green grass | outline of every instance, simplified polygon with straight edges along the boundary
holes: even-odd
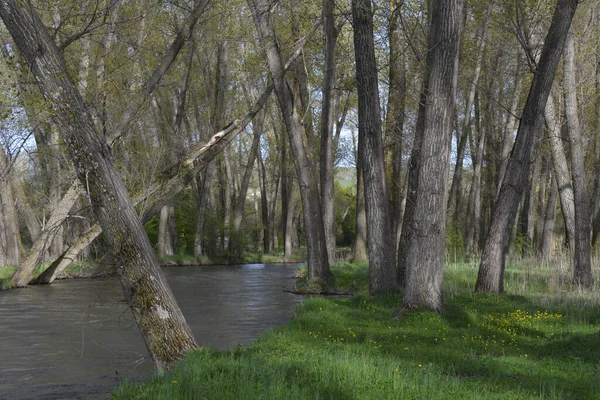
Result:
[[[117,399],[440,399],[600,399],[600,291],[597,286],[588,291],[571,291],[566,264],[557,263],[540,265],[532,261],[510,260],[505,276],[508,295],[498,296],[473,293],[477,263],[449,264],[446,269],[444,290],[446,309],[443,315],[427,312],[408,312],[399,322],[393,319],[401,301],[399,293],[372,297],[366,294],[367,265],[343,264],[335,269],[336,285],[359,288],[360,292],[352,298],[309,298],[298,304],[293,320],[287,325],[263,335],[253,345],[220,352],[204,349],[192,352],[174,369],[154,377],[142,385],[122,385],[111,394]]]

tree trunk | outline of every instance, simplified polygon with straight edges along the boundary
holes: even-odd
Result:
[[[473,168],[473,176],[469,196],[467,208],[467,214],[466,227],[467,229],[466,244],[467,251],[474,253],[478,251],[479,239],[478,234],[478,226],[481,213],[481,176],[487,129],[486,125],[481,123],[479,138],[477,144],[477,152],[472,156]]]
[[[0,268],[6,265],[19,266],[21,262],[21,243],[17,212],[14,195],[11,183],[12,177],[15,173],[10,167],[8,159],[4,150],[0,146],[0,185],[3,189],[0,193],[0,199],[2,203],[1,208],[0,216],[3,220],[3,230],[5,233],[5,239],[6,247],[4,253],[6,257],[5,263],[0,264]]]
[[[353,246],[353,260],[363,260],[367,259],[367,225],[365,203],[365,196],[362,161],[361,150],[360,146],[357,150],[356,164],[357,176],[356,199],[356,228]]]
[[[8,0],[0,3],[0,15],[29,67],[52,114],[53,121],[60,130],[79,177],[85,188],[94,212],[102,226],[108,243],[115,256],[118,272],[125,295],[156,366],[160,369],[170,367],[187,351],[196,347],[193,336],[182,315],[161,271],[148,239],[122,182],[112,162],[110,147],[102,140],[103,136],[96,128],[91,116],[92,112],[85,104],[70,77],[64,61],[38,16],[27,11],[14,0]]]
[[[271,5],[269,0],[247,0],[260,38],[260,42],[268,63],[286,128],[289,138],[299,183],[304,215],[308,253],[308,278],[318,282],[322,285],[326,285],[328,279],[332,276],[329,267],[323,221],[320,204],[317,180],[311,163],[306,145],[306,135],[294,102],[294,95],[284,77],[284,70],[271,16]]]
[[[263,131],[264,121],[264,117],[255,118],[253,125],[253,139],[246,166],[240,187],[240,189],[235,207],[233,213],[233,221],[232,228],[233,234],[230,240],[228,253],[231,254],[241,255],[243,249],[239,248],[241,223],[243,218],[247,193],[255,161],[259,155],[259,151],[260,139]],[[262,193],[262,185],[261,187],[261,197],[265,197],[266,202],[266,192]]]
[[[451,134],[453,126],[459,61],[459,51],[463,27],[464,2],[460,0],[444,1],[433,1],[431,11],[430,28],[426,66],[427,83],[425,87],[426,102],[422,112],[422,142],[420,150],[420,163],[418,177],[418,189],[406,255],[406,280],[402,309],[428,309],[439,312],[443,310],[442,280],[445,257],[446,210],[448,191],[448,177],[450,162]]]
[[[51,284],[79,255],[86,248],[99,236],[102,231],[100,224],[96,223],[84,233],[78,237],[76,241],[56,260],[37,278],[37,283],[46,284]]]
[[[519,243],[522,256],[530,255],[532,250],[533,242],[534,225],[535,201],[541,166],[540,161],[536,158],[530,161],[530,165],[526,168],[529,172],[520,215],[518,220],[517,233],[519,239]],[[534,155],[539,153],[541,147],[539,137],[534,145]]]
[[[475,289],[479,292],[489,292],[502,293],[504,289],[504,279],[505,258],[511,232],[527,175],[525,171],[530,159],[536,133],[540,127],[548,98],[557,67],[578,1],[574,0],[558,0],[552,22],[545,40],[540,59],[522,115],[516,139],[507,166],[506,173],[495,204],[488,236],[484,247]]]
[[[548,193],[548,186],[551,175],[549,172],[550,168],[548,159],[544,151],[541,162],[541,173],[540,185],[538,193],[536,216],[535,241],[535,253],[537,257],[539,257],[542,245],[545,220],[545,213],[546,203],[545,203]]]
[[[549,139],[551,146],[554,168],[559,190],[560,200],[566,231],[566,242],[571,249],[575,233],[575,213],[574,196],[569,169],[562,138],[560,117],[556,115],[552,95],[550,95],[545,110],[545,116],[549,131]]]
[[[485,17],[483,24],[482,31],[477,42],[477,55],[474,73],[469,89],[461,131],[459,140],[457,136],[458,145],[456,162],[453,175],[452,182],[449,194],[447,209],[450,214],[453,203],[457,206],[453,218],[457,219],[460,211],[458,208],[459,201],[458,200],[461,195],[462,172],[463,162],[465,154],[467,139],[471,129],[471,121],[472,109],[479,80],[481,73],[484,50],[486,41],[489,11],[491,7],[489,5],[486,10]]]
[[[321,204],[329,264],[334,263],[336,258],[335,212],[334,171],[333,130],[334,126],[333,105],[334,86],[336,73],[335,50],[338,33],[334,24],[334,0],[322,0],[322,16],[325,39],[325,65],[323,77],[322,92],[323,99],[322,103],[320,133],[321,137],[320,164]]]
[[[372,295],[393,290],[398,288],[395,272],[395,262],[394,257],[395,245],[392,234],[385,173],[377,72],[373,33],[373,16],[370,0],[352,0],[352,6],[358,99],[359,132],[358,139],[358,145],[362,151],[358,153],[362,158],[367,225],[367,238],[370,276],[369,283],[369,293]]]
[[[521,58],[519,57],[517,61],[517,68],[515,74],[515,85],[510,107],[508,111],[507,118],[502,143],[501,163],[498,174],[496,199],[498,195],[505,176],[506,170],[508,164],[510,152],[514,142],[513,136],[514,128],[517,118],[517,109],[522,89],[522,85],[520,83]]]
[[[260,152],[257,152],[257,156],[259,167],[259,176],[261,196],[261,210],[263,230],[263,253],[268,255],[271,251],[271,220],[270,216],[267,191],[266,172],[265,166]],[[276,182],[275,185],[275,191],[277,191]]]
[[[590,287],[593,283],[591,264],[590,223],[588,208],[587,187],[581,133],[577,108],[577,87],[576,83],[575,48],[573,34],[568,34],[563,59],[565,111],[567,126],[571,147],[572,176],[575,208],[575,229],[573,238],[574,242],[574,272],[573,281],[575,285],[582,287]]]
[[[554,174],[551,174],[551,185],[545,212],[544,217],[544,226],[542,236],[542,244],[540,250],[540,257],[544,260],[552,260],[553,240],[553,234],[555,222],[555,217],[556,203],[558,196],[558,192],[559,192],[556,178]]]
[[[403,212],[403,202],[404,192],[402,164],[404,137],[404,126],[406,102],[406,92],[407,86],[406,69],[403,45],[403,32],[401,28],[402,10],[402,1],[394,0],[391,4],[392,8],[389,23],[389,92],[386,118],[385,135],[390,138],[392,150],[391,163],[391,177],[388,181],[391,200],[390,204],[391,208],[392,234],[394,241],[394,254],[397,254],[397,248],[400,240]]]

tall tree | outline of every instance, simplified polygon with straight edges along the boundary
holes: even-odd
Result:
[[[426,63],[425,105],[419,109],[424,114],[419,118],[422,123],[415,135],[422,135],[420,151],[420,164],[418,170],[418,188],[413,216],[410,222],[409,242],[406,252],[406,280],[402,309],[428,309],[441,312],[443,308],[442,282],[445,253],[446,210],[448,191],[448,175],[450,164],[451,133],[453,127],[460,46],[463,24],[464,1],[460,0],[442,1],[433,1],[431,8],[428,48]]]
[[[585,174],[584,157],[578,111],[575,56],[575,44],[573,35],[568,33],[563,57],[565,112],[569,137],[571,146],[571,158],[575,213],[575,229],[573,238],[574,242],[574,273],[573,280],[574,284],[583,287],[590,287],[593,283],[591,263],[590,222],[588,208],[587,184]]]
[[[329,266],[323,221],[319,199],[318,186],[316,176],[309,158],[310,157],[306,144],[306,133],[295,104],[294,94],[284,76],[284,67],[281,57],[281,53],[275,32],[272,17],[273,0],[247,0],[259,35],[262,49],[268,63],[275,90],[288,135],[300,188],[305,223],[308,252],[308,278],[319,283],[321,286],[326,285],[328,278],[332,275]]]
[[[398,287],[396,278],[394,254],[395,246],[391,228],[387,188],[385,174],[378,82],[373,32],[373,12],[370,0],[352,0],[352,7],[358,100],[358,116],[359,120],[358,141],[363,171],[367,227],[367,235],[369,266],[369,293],[373,294],[390,291]]]
[[[545,40],[540,58],[522,115],[517,135],[509,161],[504,179],[495,204],[490,227],[483,251],[475,291],[503,293],[504,289],[504,273],[505,261],[510,235],[527,177],[526,167],[529,163],[536,133],[542,124],[543,113],[549,95],[556,70],[573,17],[578,4],[578,0],[558,0],[549,30]]]
[[[321,203],[329,263],[335,262],[336,241],[334,224],[335,222],[334,173],[333,169],[334,165],[333,132],[334,125],[333,104],[334,88],[336,72],[335,50],[338,33],[334,22],[334,0],[322,0],[322,17],[325,40],[325,68],[323,76],[322,93],[322,103],[320,132],[321,140],[320,163]]]

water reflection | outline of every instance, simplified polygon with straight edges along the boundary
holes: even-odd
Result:
[[[2,359],[0,366],[0,399],[81,399],[106,398],[106,393],[124,379],[135,380],[143,379],[153,372],[152,364],[123,297],[120,286],[116,279],[58,281],[52,285],[37,286],[0,293],[0,352]],[[225,349],[239,344],[247,345],[263,332],[287,322],[299,297],[283,291],[293,283],[291,278],[296,266],[280,264],[253,264],[237,266],[175,267],[164,270],[181,308],[199,344],[217,349]]]

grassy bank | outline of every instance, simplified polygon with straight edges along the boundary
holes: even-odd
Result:
[[[507,266],[506,288],[510,295],[498,296],[474,294],[472,290],[476,275],[476,264],[449,264],[446,269],[445,286],[446,311],[443,316],[426,312],[406,314],[400,321],[392,320],[401,300],[398,293],[373,297],[366,295],[366,266],[343,265],[336,268],[338,286],[360,288],[362,292],[351,298],[307,298],[297,307],[292,323],[262,336],[253,346],[221,352],[203,349],[192,353],[175,369],[152,378],[144,385],[124,385],[112,392],[115,399],[443,399],[600,399],[600,292],[597,287],[585,292],[570,292],[567,263],[540,265],[530,260]]]

